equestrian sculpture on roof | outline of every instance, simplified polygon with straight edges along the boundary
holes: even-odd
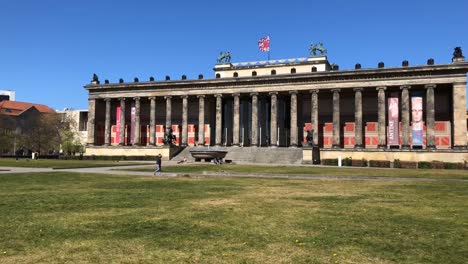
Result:
[[[319,44],[314,44],[312,43],[309,48],[310,56],[316,56],[318,51],[319,52],[321,53],[318,55],[326,55],[327,51],[323,46],[323,43],[321,42],[317,43]]]
[[[231,55],[229,51],[225,52],[220,52],[220,56],[218,57],[217,62],[218,64],[229,63],[230,63],[231,57]]]

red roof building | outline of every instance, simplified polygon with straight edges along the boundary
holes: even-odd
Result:
[[[20,116],[23,113],[27,111],[32,108],[35,108],[38,112],[43,113],[54,113],[55,111],[51,108],[45,105],[31,103],[15,101],[3,100],[4,101],[0,101],[0,115],[6,115],[14,117]]]

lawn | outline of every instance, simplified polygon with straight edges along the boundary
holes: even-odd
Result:
[[[147,163],[141,163],[121,161],[113,161],[91,160],[65,160],[43,159],[34,160],[28,159],[20,159],[17,161],[11,158],[0,158],[0,167],[17,167],[40,168],[54,168],[58,169],[71,168],[79,168],[96,167],[119,166],[132,165],[145,164]]]
[[[468,263],[468,253],[466,245],[468,237],[468,183],[460,182],[323,181],[274,179],[230,178],[173,178],[116,176],[55,172],[55,173],[9,174],[0,175],[0,263],[393,263]]]
[[[445,170],[423,169],[400,169],[378,168],[339,167],[320,167],[307,165],[299,166],[275,166],[255,165],[225,164],[221,165],[209,164],[193,164],[170,166],[163,166],[163,172],[188,173],[193,174],[207,172],[217,173],[221,172],[232,173],[247,173],[270,174],[303,175],[338,176],[353,176],[378,177],[420,178],[449,179],[468,179],[468,171],[464,170]],[[154,166],[131,169],[134,171],[154,171]]]

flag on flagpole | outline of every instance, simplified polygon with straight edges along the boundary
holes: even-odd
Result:
[[[260,51],[267,52],[269,52],[270,48],[270,38],[271,37],[267,36],[263,38],[261,38],[258,42],[258,46]]]

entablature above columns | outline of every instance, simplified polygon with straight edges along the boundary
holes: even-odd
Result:
[[[458,83],[466,83],[466,76],[447,76],[443,77],[437,76],[432,76],[428,78],[419,78],[387,80],[371,80],[349,81],[339,81],[319,83],[309,82],[291,84],[289,83],[280,85],[276,84],[250,85],[203,88],[204,89],[194,88],[154,91],[155,90],[126,91],[102,91],[98,90],[90,91],[89,99],[101,99],[110,98],[114,99],[139,97],[144,98],[154,97],[181,96],[194,96],[223,94],[225,95],[259,93],[282,92],[288,92],[292,90],[301,91],[337,89],[373,88],[383,86],[389,87],[394,86],[423,86],[429,84],[440,85]]]

